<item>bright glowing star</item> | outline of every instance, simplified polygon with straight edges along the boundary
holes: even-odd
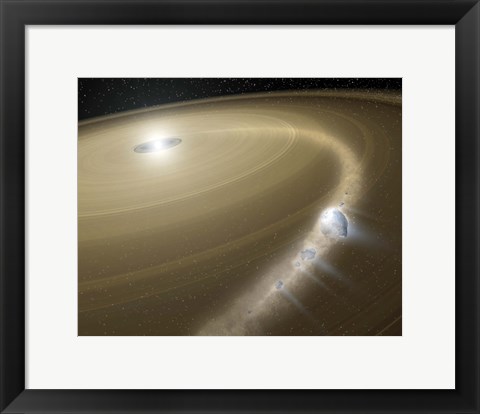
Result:
[[[178,138],[166,138],[164,139],[160,139],[146,142],[136,146],[134,149],[135,152],[140,153],[149,153],[163,151],[174,147],[180,144],[182,140]]]
[[[335,208],[330,208],[321,213],[320,224],[320,228],[323,234],[328,237],[335,238],[346,237],[347,235],[348,221],[344,214]]]

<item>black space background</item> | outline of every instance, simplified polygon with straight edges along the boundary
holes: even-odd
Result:
[[[167,103],[177,102],[210,97],[259,92],[269,92],[285,90],[324,89],[366,89],[397,90],[401,89],[402,82],[401,78],[78,78],[78,116],[79,120],[140,108]]]

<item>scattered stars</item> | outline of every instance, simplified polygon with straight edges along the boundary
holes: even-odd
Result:
[[[78,114],[79,120],[146,107],[176,102],[220,96],[264,92],[295,90],[328,89],[334,90],[344,88],[369,90],[373,89],[396,90],[401,88],[401,78],[386,79],[378,78],[373,79],[365,78],[335,78],[331,79],[313,78],[78,78]]]

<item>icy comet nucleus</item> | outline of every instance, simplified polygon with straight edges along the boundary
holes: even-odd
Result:
[[[320,228],[323,234],[331,238],[343,238],[347,236],[348,224],[348,220],[342,212],[335,208],[330,208],[322,212],[320,220]]]

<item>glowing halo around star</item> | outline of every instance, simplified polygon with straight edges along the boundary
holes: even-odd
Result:
[[[163,151],[174,147],[180,144],[182,140],[178,138],[166,138],[164,139],[158,139],[149,141],[141,144],[134,147],[134,151],[138,153],[150,153]]]

